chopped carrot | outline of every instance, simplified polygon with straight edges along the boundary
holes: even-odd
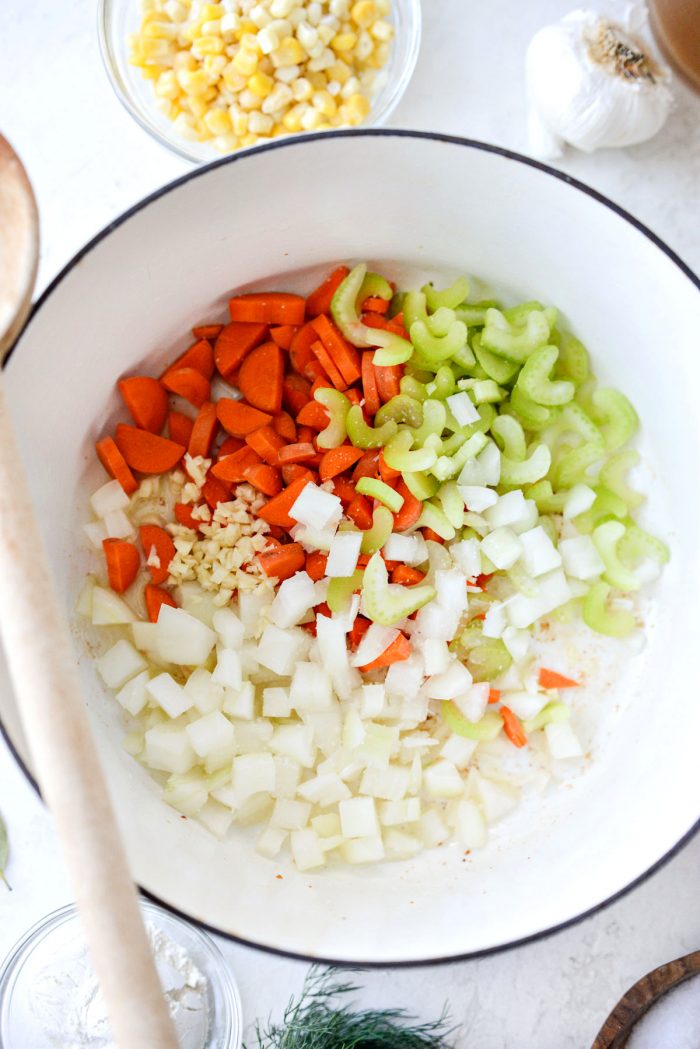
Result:
[[[261,462],[259,455],[251,448],[246,445],[238,451],[219,459],[211,468],[212,475],[216,478],[231,484],[243,482],[245,478],[244,470]]]
[[[376,477],[378,472],[378,451],[375,449],[371,449],[363,453],[357,463],[353,471],[352,478],[353,482],[357,483],[357,481],[364,477]]]
[[[161,377],[161,381],[171,372],[185,368],[191,368],[201,373],[205,379],[211,380],[214,372],[214,353],[210,343],[205,339],[201,338],[190,347],[168,367]]]
[[[390,484],[401,476],[400,472],[390,467],[386,464],[382,450],[379,454],[378,461],[378,470],[381,479]]]
[[[219,503],[228,502],[231,496],[230,482],[225,481],[213,474],[211,469],[207,475],[205,482],[202,488],[202,495],[207,503],[211,510],[215,510]]]
[[[324,452],[319,471],[321,479],[326,481],[351,468],[365,454],[362,450],[350,445],[342,445]]]
[[[423,503],[412,494],[402,478],[398,483],[396,489],[399,494],[403,496],[404,502],[400,509],[396,514],[394,520],[394,531],[404,531],[414,526],[420,517],[423,509]]]
[[[259,491],[266,496],[271,497],[276,495],[282,491],[282,483],[280,471],[276,467],[263,463],[258,463],[245,468],[244,473],[244,478]]]
[[[332,299],[338,287],[349,273],[349,269],[345,266],[339,266],[306,298],[306,312],[309,317],[314,317],[321,314],[330,312]]]
[[[133,376],[119,381],[117,385],[124,401],[135,424],[139,427],[153,433],[160,433],[164,426],[168,410],[168,399],[166,391],[157,379],[146,376]]]
[[[222,426],[231,436],[245,438],[248,434],[272,421],[272,416],[246,404],[231,398],[221,398],[217,403],[217,416]]]
[[[333,487],[333,493],[339,497],[345,507],[355,498],[355,487],[350,479],[341,474],[336,476],[332,479]]]
[[[369,311],[367,312],[363,312],[361,318],[362,322],[365,326],[370,328],[386,330],[388,326],[387,320],[382,314],[377,311]]]
[[[176,553],[172,539],[166,530],[156,525],[142,525],[139,530],[140,539],[147,563],[153,548],[160,562],[159,566],[147,564],[153,583],[158,584],[165,582],[169,574],[168,568]]]
[[[318,340],[312,344],[312,351],[317,358],[324,371],[324,375],[327,375],[334,387],[342,391],[346,390],[348,385],[337,367],[323,343]],[[323,376],[319,376],[314,382],[318,382],[322,380]]]
[[[304,377],[308,379],[311,384],[315,383],[319,380],[323,380],[327,386],[332,387],[333,385],[325,369],[318,359],[315,357],[305,366],[304,373]]]
[[[194,422],[188,446],[188,452],[190,456],[207,458],[209,457],[218,426],[218,422],[216,405],[212,401],[207,401],[202,405]]]
[[[216,366],[221,375],[229,381],[248,353],[265,340],[268,332],[267,325],[259,323],[239,323],[235,322],[224,326],[216,341],[214,352]]]
[[[270,328],[270,337],[278,346],[284,350],[289,350],[294,336],[298,330],[297,326],[287,325],[281,325]]]
[[[119,482],[126,494],[131,495],[138,487],[138,483],[134,477],[125,459],[112,437],[106,437],[96,443],[96,451],[99,459],[105,469],[111,477]]]
[[[520,748],[527,744],[527,737],[523,729],[520,721],[508,706],[501,706],[500,711],[503,722],[504,730],[508,738],[516,747]]]
[[[256,555],[263,570],[268,577],[275,577],[281,581],[287,579],[304,568],[306,558],[302,546],[298,543],[292,543],[281,546],[278,550],[263,553]]]
[[[393,573],[396,569],[400,567],[402,563],[398,561],[385,559],[386,558],[382,552],[382,557],[385,563],[385,565],[389,574]]]
[[[280,292],[263,292],[259,293],[250,293],[234,297],[228,301],[231,321],[252,323],[256,322],[272,325],[300,325],[304,323],[306,306],[305,300],[301,296]]]
[[[297,522],[289,516],[289,512],[303,488],[310,482],[307,477],[300,477],[278,494],[269,500],[258,512],[258,516],[270,524],[274,524],[289,529]]]
[[[201,372],[193,368],[180,368],[168,371],[162,378],[162,382],[166,389],[172,393],[182,397],[199,409],[210,398],[210,382]]]
[[[347,396],[351,403],[360,406],[362,406],[363,399],[360,391],[353,387],[347,390],[345,395]]]
[[[133,582],[138,572],[140,564],[140,555],[134,544],[122,539],[110,538],[103,540],[103,548],[106,560],[109,585],[116,593],[123,593]]]
[[[314,443],[318,436],[316,431],[312,427],[303,425],[298,427],[297,434],[297,441],[301,443]]]
[[[289,413],[285,411],[281,411],[275,415],[272,424],[276,432],[288,442],[293,443],[297,441],[297,429],[294,420]]]
[[[353,650],[359,646],[360,642],[371,625],[371,621],[360,615],[358,615],[355,620],[349,634],[349,641],[350,645]]]
[[[312,551],[306,555],[305,567],[307,573],[313,581],[318,581],[324,577],[326,573],[326,567],[328,558],[327,554],[320,551]]]
[[[175,503],[174,508],[175,517],[178,523],[186,527],[198,530],[200,526],[203,522],[193,517],[192,513],[193,507],[189,505],[180,503]]]
[[[444,544],[444,539],[435,532],[429,527],[425,527],[421,529],[423,536],[426,541],[431,541],[435,542],[439,544]]]
[[[186,447],[188,446],[194,423],[190,417],[178,411],[171,410],[168,415],[168,431],[170,439]]]
[[[284,439],[276,432],[272,426],[268,425],[256,430],[246,436],[246,443],[267,463],[272,466],[277,466],[279,453],[285,445]]]
[[[225,325],[222,324],[205,324],[192,328],[193,337],[198,340],[205,339],[211,341],[216,340]]]
[[[539,675],[538,679],[540,687],[544,689],[565,689],[575,687],[579,687],[579,682],[550,669],[542,667],[539,671]]]
[[[333,388],[333,386],[329,379],[324,375],[315,379],[311,386],[310,395],[313,398],[317,389],[324,389]]]
[[[384,367],[375,365],[374,367],[379,397],[384,404],[400,393],[400,383],[403,373],[403,367],[399,365],[388,366]]]
[[[373,516],[371,503],[367,497],[363,495],[356,494],[345,510],[345,515],[356,524],[359,529],[365,531],[372,527],[373,521]]]
[[[377,658],[359,669],[363,672],[367,672],[392,665],[393,664],[407,659],[411,655],[412,647],[408,638],[404,634],[400,633],[391,643]]]
[[[488,698],[488,704],[494,704],[500,702],[501,696],[501,690],[492,688],[490,688]]]
[[[245,441],[241,438],[228,436],[222,443],[217,452],[217,457],[220,459],[228,455],[230,455],[244,447],[245,447]]]
[[[390,319],[378,312],[367,312],[362,315],[362,321],[367,327],[385,330],[399,336],[404,339],[409,340],[409,336],[404,326],[402,313]]]
[[[294,443],[280,449],[278,456],[279,465],[303,463],[311,459],[315,459],[316,451],[311,443]]]
[[[295,371],[301,375],[305,375],[305,369],[307,365],[313,358],[311,347],[318,337],[310,322],[300,327],[292,340],[289,351],[291,364]]]
[[[357,351],[341,334],[334,324],[326,315],[322,313],[311,322],[333,363],[342,376],[347,387],[359,379],[361,375],[360,357]]]
[[[318,476],[306,466],[299,464],[289,464],[282,465],[281,469],[283,484],[288,486],[303,476],[315,484],[319,481]]]
[[[309,401],[297,416],[296,421],[298,425],[308,426],[317,431],[321,431],[327,427],[329,422],[329,416],[327,411],[322,405],[315,401]]]
[[[157,622],[161,608],[164,604],[173,607],[177,607],[176,603],[169,592],[153,584],[147,584],[144,590],[144,594],[147,612],[150,622]]]
[[[167,439],[143,430],[124,424],[118,424],[115,436],[115,443],[129,467],[142,473],[151,474],[160,474],[173,468],[185,454],[185,447]]]
[[[403,338],[410,342],[410,337],[408,332],[405,327],[403,310],[388,321],[386,330],[395,334],[402,338]]]
[[[361,313],[373,312],[384,316],[388,311],[390,306],[391,300],[378,297],[379,296],[370,296],[365,299],[361,305]]]
[[[254,407],[274,415],[280,411],[282,402],[282,386],[284,374],[284,360],[282,350],[273,342],[267,342],[257,347],[248,354],[241,365],[238,382],[239,387],[245,399]]]
[[[485,589],[488,583],[492,577],[493,573],[487,574],[482,573],[477,576],[475,580],[474,585],[481,589]]]
[[[391,573],[391,582],[407,586],[412,586],[421,583],[425,578],[425,574],[417,569],[404,564],[399,564]]]
[[[299,413],[310,400],[310,385],[308,381],[300,375],[290,374],[285,377],[283,383],[283,404],[295,418]]]
[[[362,353],[361,368],[362,384],[365,403],[364,407],[367,413],[373,418],[381,406],[381,402],[378,391],[375,369],[373,362],[374,351],[369,350]]]

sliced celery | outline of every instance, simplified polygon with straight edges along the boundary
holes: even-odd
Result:
[[[557,545],[559,537],[557,528],[552,517],[548,515],[544,515],[539,518],[539,524],[548,536],[553,544]]]
[[[603,442],[603,435],[586,410],[575,401],[566,405],[562,410],[560,418],[562,428],[570,430],[578,434],[586,442]]]
[[[624,565],[620,560],[618,553],[618,545],[625,532],[625,526],[619,521],[610,520],[596,527],[592,536],[595,545],[605,566],[604,580],[612,586],[624,591],[634,591],[639,589],[641,584],[635,573]]]
[[[666,564],[670,558],[670,551],[667,545],[660,539],[648,533],[635,524],[628,523],[624,536],[620,539],[617,550],[619,557],[626,562],[637,563],[641,560],[648,558],[656,561],[660,564]]]
[[[410,615],[434,599],[436,592],[434,588],[426,584],[409,587],[389,583],[386,566],[378,550],[371,558],[365,570],[362,591],[362,609],[364,614],[375,623],[391,626]]]
[[[361,306],[366,298],[371,297],[381,298],[388,301],[392,299],[394,292],[389,282],[382,276],[371,271],[367,271],[364,276],[358,292],[357,299]]]
[[[344,442],[347,433],[346,426],[346,421],[351,402],[343,393],[337,390],[323,387],[315,391],[314,398],[317,402],[324,406],[328,412],[330,419],[328,426],[318,434],[317,442],[320,448],[329,449],[338,447]]]
[[[396,434],[397,424],[392,420],[386,421],[382,426],[375,428],[369,426],[365,423],[362,408],[358,405],[352,405],[347,413],[345,421],[347,435],[354,446],[364,449],[383,447]]]
[[[459,321],[453,321],[446,335],[438,336],[431,333],[426,322],[418,320],[413,323],[410,328],[411,339],[420,358],[431,364],[439,364],[450,359],[455,353],[466,345],[467,333],[466,325]]]
[[[410,332],[412,326],[417,320],[427,324],[428,316],[426,305],[426,296],[422,292],[408,291],[405,296],[403,305],[404,321],[406,330]]]
[[[502,312],[507,321],[514,325],[520,325],[524,324],[528,315],[535,311],[542,312],[546,309],[543,304],[537,300],[530,300],[512,307],[505,308]]]
[[[374,329],[375,335],[371,338],[372,344],[380,347],[375,352],[372,359],[374,366],[388,367],[403,364],[411,358],[414,351],[411,342],[394,333],[381,329]]]
[[[424,502],[421,514],[416,524],[416,528],[428,527],[446,541],[451,541],[455,536],[457,532],[442,509],[430,502]]]
[[[477,406],[486,403],[497,403],[503,401],[507,395],[507,391],[499,386],[492,378],[473,380],[471,386],[474,401]]]
[[[525,496],[529,499],[534,500],[540,514],[557,513],[561,513],[569,493],[565,491],[554,494],[551,483],[547,480],[541,480],[536,483],[525,490]]]
[[[330,579],[326,596],[326,601],[332,613],[341,613],[349,609],[353,593],[362,587],[364,571],[359,569],[349,577],[337,577]]]
[[[472,740],[485,741],[491,741],[498,736],[503,726],[502,716],[493,712],[487,713],[477,722],[470,722],[459,710],[451,700],[444,700],[441,705],[441,711],[442,717],[448,727],[456,734]]]
[[[419,472],[403,471],[402,475],[404,482],[412,495],[421,501],[431,498],[436,494],[439,489],[440,485],[438,480],[424,472]]]
[[[425,401],[428,396],[425,385],[409,375],[403,375],[400,381],[400,387],[401,393],[406,395],[420,402]]]
[[[368,269],[365,264],[361,263],[354,267],[336,290],[331,301],[331,313],[337,326],[345,337],[356,346],[368,346],[372,344],[366,340],[370,329],[361,323],[358,312],[358,297]]]
[[[524,363],[533,352],[547,342],[550,327],[543,311],[534,310],[526,315],[523,325],[517,326],[510,323],[501,311],[489,309],[486,314],[486,322],[481,335],[482,346],[498,355],[518,363]]]
[[[593,585],[584,599],[582,613],[584,621],[592,630],[605,635],[615,637],[625,637],[632,633],[636,626],[635,616],[629,611],[620,609],[614,610],[609,608],[608,603],[611,587],[601,580]]]
[[[416,446],[422,446],[427,438],[434,434],[440,437],[445,427],[447,415],[445,404],[439,400],[429,398],[423,401],[422,410],[422,423],[412,429],[413,440]]]
[[[433,313],[441,307],[455,309],[466,301],[469,293],[469,283],[466,277],[460,277],[455,280],[453,284],[441,291],[434,288],[432,282],[423,286],[421,290],[425,296],[428,309]]]
[[[368,496],[377,500],[386,506],[391,512],[396,513],[400,510],[404,503],[404,497],[398,492],[380,479],[368,477],[361,477],[356,484],[356,490],[359,494]]]
[[[403,393],[394,397],[382,406],[375,415],[375,426],[381,426],[388,420],[393,420],[396,424],[404,423],[413,428],[418,428],[422,426],[424,410],[420,401],[415,400],[411,397]]]
[[[482,345],[481,337],[477,332],[472,339],[472,349],[477,361],[487,376],[500,384],[508,383],[516,376],[519,370],[519,365],[493,353]]]
[[[579,386],[589,377],[590,369],[588,352],[580,341],[568,332],[559,332],[559,338],[557,343],[559,350],[559,357],[556,370],[557,374],[569,379]]]
[[[624,445],[633,435],[637,430],[639,421],[636,411],[628,399],[619,391],[609,388],[595,390],[592,398],[594,406],[601,421],[601,428],[608,451],[615,451]]]
[[[584,483],[589,480],[588,468],[602,459],[605,454],[605,447],[601,438],[585,442],[566,452],[558,459],[554,473],[554,479],[557,487],[569,488],[578,483]]]
[[[640,454],[635,450],[631,449],[614,454],[602,467],[599,476],[600,482],[616,495],[624,501],[629,510],[633,510],[644,502],[645,496],[629,487],[626,480],[627,473],[640,462]]]
[[[381,505],[374,507],[373,516],[373,523],[370,529],[364,531],[362,535],[361,552],[365,554],[372,554],[384,546],[392,531],[394,522],[392,514],[387,507]]]
[[[483,326],[486,320],[486,313],[490,308],[500,309],[501,305],[498,300],[482,300],[482,301],[470,304],[464,303],[456,309],[457,318],[461,320],[469,327],[479,327]]]
[[[477,371],[476,364],[476,359],[469,345],[465,342],[464,346],[459,349],[452,356],[452,361],[453,365],[457,366],[464,371],[476,375]],[[484,371],[481,376],[483,369],[479,369],[479,377],[488,377]]]
[[[574,520],[577,530],[583,534],[590,534],[600,524],[613,518],[622,520],[626,518],[628,510],[626,503],[617,495],[600,484],[594,487],[596,498],[590,509],[578,515]]]
[[[446,365],[442,365],[438,370],[432,383],[428,384],[427,391],[430,397],[439,401],[443,401],[455,392],[456,386],[456,381],[455,376],[451,368]]]
[[[495,418],[491,426],[491,432],[503,454],[513,460],[522,461],[526,458],[527,450],[525,435],[522,426],[514,416],[500,415]]]
[[[524,721],[523,726],[527,733],[542,729],[549,724],[558,723],[569,720],[571,713],[570,708],[560,701],[552,701],[545,705],[539,713],[533,717]]]
[[[506,486],[521,486],[533,484],[547,475],[551,462],[551,452],[546,444],[538,444],[526,460],[519,461],[502,454],[501,459],[501,467],[500,484]]]
[[[466,663],[475,681],[490,681],[504,673],[511,664],[512,660],[503,642],[499,639],[487,638],[482,635],[482,623],[477,621],[469,624],[451,646]]]
[[[442,485],[440,489],[437,497],[443,512],[452,527],[456,530],[462,528],[464,522],[465,504],[456,482],[451,481]]]
[[[475,458],[488,443],[487,437],[482,432],[476,432],[470,438],[463,440],[460,446],[452,456],[441,455],[430,471],[440,480],[444,481],[456,476],[468,461]]]
[[[563,406],[574,398],[575,388],[573,383],[567,380],[551,380],[549,376],[557,360],[559,352],[555,346],[545,345],[534,351],[528,358],[520,372],[517,382],[518,387],[535,403],[549,407]]]
[[[548,408],[537,404],[530,398],[516,384],[511,393],[510,407],[527,429],[541,431],[552,424],[556,416],[556,409]]]
[[[390,439],[385,445],[383,453],[386,464],[392,469],[400,471],[418,472],[429,470],[435,463],[438,457],[436,452],[431,448],[426,446],[412,450],[413,437],[409,430],[402,430]],[[390,425],[389,421],[380,429]],[[396,423],[390,422],[395,427]]]

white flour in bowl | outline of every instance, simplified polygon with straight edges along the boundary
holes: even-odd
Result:
[[[628,1042],[628,1049],[697,1049],[700,1044],[700,977],[692,977],[678,987],[665,994],[636,1025]]]
[[[32,1009],[50,1043],[57,1049],[117,1049],[112,1036],[107,1011],[85,943],[77,937],[57,956],[56,961],[40,971],[33,987]],[[164,994],[178,1035],[181,1049],[205,1049],[208,1029],[208,998],[207,981],[187,952],[159,929],[147,924],[147,931]]]

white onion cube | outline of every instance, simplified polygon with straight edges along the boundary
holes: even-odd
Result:
[[[559,551],[562,558],[564,570],[568,576],[581,580],[589,580],[601,574],[605,567],[598,551],[591,537],[586,534],[572,538],[560,540]]]
[[[149,696],[172,718],[176,718],[192,707],[193,701],[191,696],[174,679],[169,673],[162,673],[149,681],[147,688]]]
[[[217,664],[212,676],[213,683],[236,690],[240,689],[243,683],[241,663],[238,653],[230,649],[223,648],[219,650],[217,657]]]
[[[374,799],[370,797],[355,797],[340,802],[338,807],[341,824],[341,833],[346,839],[372,837],[380,833],[376,807]]]
[[[459,491],[468,510],[479,514],[493,506],[498,502],[498,493],[491,488],[485,486],[471,485],[459,485]]]
[[[324,865],[326,861],[325,854],[318,836],[313,829],[307,828],[300,830],[292,831],[290,838],[290,844],[293,860],[298,870],[303,871],[315,869]]]
[[[326,567],[326,575],[330,578],[346,578],[352,576],[357,566],[362,540],[362,531],[338,531],[332,539]]]
[[[307,825],[311,809],[311,803],[292,799],[280,798],[275,803],[270,820],[270,826],[286,830],[301,830]]]
[[[190,723],[186,728],[191,743],[196,754],[201,757],[207,757],[211,755],[233,750],[235,731],[230,721],[219,711],[213,711]]]
[[[408,535],[403,533],[393,532],[389,537],[382,551],[385,560],[395,560],[410,565],[419,565],[428,560],[428,550],[424,538],[418,533]]]
[[[239,690],[225,688],[223,698],[222,709],[227,715],[246,721],[252,720],[254,716],[255,698],[254,685],[249,681],[245,681]]]
[[[107,513],[103,519],[108,538],[127,539],[134,535],[135,529],[130,520],[123,510],[118,510]]]
[[[194,705],[201,714],[207,714],[222,707],[224,696],[224,688],[214,683],[210,672],[204,668],[197,668],[190,675],[184,687],[186,692],[191,696]]]
[[[465,692],[472,684],[472,676],[466,666],[457,659],[453,660],[443,674],[435,675],[428,679],[425,685],[425,690],[429,698],[442,700],[451,699]]]
[[[417,821],[421,814],[421,803],[418,797],[412,797],[399,800],[382,802],[379,806],[379,815],[380,823],[384,826],[396,826]]]
[[[275,786],[276,773],[273,755],[264,751],[259,753],[250,753],[237,756],[233,759],[232,772],[232,787],[236,797],[240,802],[255,794],[262,792],[273,793]]]
[[[430,676],[442,674],[447,670],[450,663],[451,657],[448,646],[445,640],[428,638],[422,643],[421,650],[423,657],[425,674]]]
[[[567,494],[563,509],[563,516],[564,520],[570,520],[591,508],[596,498],[596,493],[591,487],[582,483],[573,486]]]
[[[195,762],[195,754],[185,729],[180,726],[167,723],[153,727],[145,732],[145,757],[150,768],[158,770],[181,774],[187,772]]]
[[[281,629],[273,624],[268,624],[259,640],[256,656],[259,663],[280,676],[286,676],[291,674],[295,665],[306,645],[307,639],[303,631],[294,629]]]
[[[447,405],[455,420],[460,427],[466,427],[479,420],[480,417],[477,409],[465,390],[446,397]]]
[[[351,791],[338,775],[334,773],[326,773],[307,780],[298,787],[298,794],[305,800],[322,807],[326,807],[351,797]]]
[[[286,629],[297,625],[315,603],[315,588],[314,583],[305,571],[299,571],[281,583],[270,609],[270,620],[279,628]]]
[[[489,700],[490,686],[488,682],[475,683],[464,693],[454,698],[453,702],[468,721],[475,723],[479,721],[486,711]]]
[[[521,533],[519,538],[523,547],[521,558],[524,569],[531,577],[535,578],[559,567],[563,561],[561,555],[542,526],[541,525]]]
[[[463,799],[458,802],[455,819],[455,834],[460,844],[467,849],[481,848],[486,842],[487,834],[486,825],[481,811],[476,802],[470,799]]]
[[[317,664],[308,662],[300,662],[295,666],[290,691],[290,698],[292,706],[298,713],[329,710],[333,705],[333,692],[330,674],[322,667]]]
[[[242,645],[244,637],[244,627],[242,622],[231,608],[221,608],[216,611],[212,618],[212,625],[225,648],[236,650]]]
[[[453,559],[468,579],[475,579],[481,572],[481,557],[479,540],[474,537],[454,543],[449,546],[449,552]]]
[[[507,606],[509,619],[512,625],[519,628],[525,628],[531,625],[542,616],[546,615],[567,602],[571,597],[571,590],[562,571],[556,570],[538,578],[538,595],[530,599],[522,594],[517,594],[510,598]]]
[[[292,711],[292,707],[288,689],[281,687],[268,687],[263,690],[263,705],[262,712],[264,717],[269,718],[286,718],[290,716]]]
[[[96,517],[104,517],[109,513],[124,510],[129,506],[129,497],[117,480],[111,480],[96,490],[90,498],[90,502]]]
[[[147,685],[150,678],[147,669],[127,681],[117,694],[116,699],[127,712],[134,716],[138,715],[144,707],[148,700]]]
[[[112,591],[96,585],[93,590],[92,609],[92,625],[122,625],[133,623],[137,617],[123,599]]]
[[[96,661],[96,666],[99,673],[106,685],[111,688],[118,689],[130,679],[147,668],[147,663],[140,654],[129,641],[123,639],[118,641]]]
[[[366,837],[360,837],[344,841],[341,847],[341,853],[345,862],[352,864],[376,863],[384,858],[385,852],[381,835],[377,834]]]
[[[313,529],[324,529],[332,522],[338,520],[342,514],[342,504],[339,498],[312,483],[305,485],[289,511],[289,516],[296,521]]]
[[[424,769],[423,778],[424,788],[428,795],[437,798],[454,798],[462,795],[464,791],[464,782],[460,773],[456,766],[442,757]]]
[[[269,744],[270,750],[277,754],[292,758],[305,768],[313,768],[316,749],[313,737],[313,731],[304,724],[292,724],[290,725],[280,725],[275,728],[273,737]]]
[[[583,749],[573,729],[568,721],[551,723],[545,726],[545,735],[551,756],[556,759],[567,759],[580,757],[583,753]]]
[[[197,618],[182,609],[163,604],[160,609],[157,623],[158,629],[157,641],[159,653],[164,660],[179,665],[198,666],[205,663],[216,642],[216,633]]]
[[[497,569],[506,570],[513,566],[522,553],[522,545],[517,535],[509,527],[497,527],[481,541],[481,552],[488,558]]]
[[[487,444],[475,458],[467,461],[458,478],[458,484],[469,486],[494,486],[499,485],[501,469],[501,454],[497,445],[490,439]]]

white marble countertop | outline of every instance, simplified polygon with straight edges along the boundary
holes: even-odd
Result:
[[[697,873],[700,860],[698,837],[658,873],[615,905],[569,930],[532,945],[475,961],[417,970],[387,970],[360,975],[362,1001],[407,1006],[426,1018],[437,1015],[449,999],[454,1020],[462,1025],[459,1049],[508,1049],[525,1046],[541,1049],[587,1049],[610,1008],[631,983],[654,966],[700,946],[700,912],[697,906]],[[61,0],[56,4],[3,0],[3,28],[0,37],[0,119],[3,131],[23,156],[39,196],[43,240],[39,285],[43,288],[79,247],[125,208],[189,167],[144,135],[113,97],[98,55],[94,6],[91,0]],[[425,31],[417,72],[391,124],[459,134],[526,151],[522,59],[529,36],[539,27],[575,6],[559,0],[489,0],[488,4],[454,0],[423,0]],[[671,120],[653,142],[622,152],[567,156],[560,167],[616,200],[660,235],[688,264],[700,271],[697,203],[700,180],[700,99],[676,85],[677,104]],[[9,828],[13,855],[7,872],[15,890],[9,895],[0,888],[0,958],[31,923],[71,898],[50,818],[0,742],[0,806]],[[221,942],[240,983],[246,1021],[280,1012],[288,995],[299,988],[307,966]],[[610,0],[607,11],[621,11],[623,0]]]

